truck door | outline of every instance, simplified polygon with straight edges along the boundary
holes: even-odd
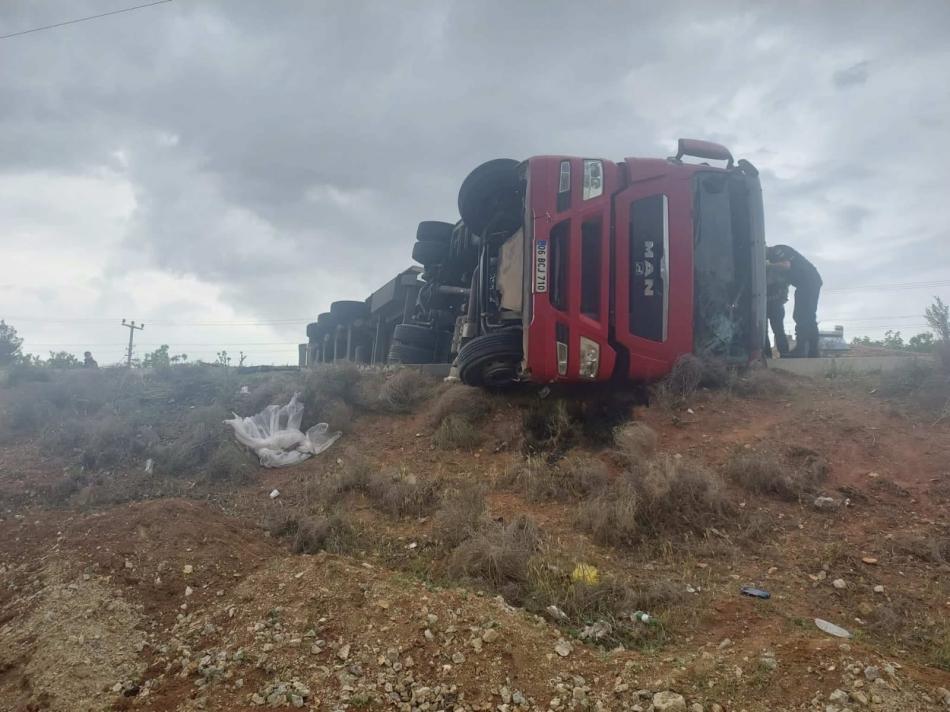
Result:
[[[638,180],[614,197],[614,340],[629,353],[628,377],[635,380],[657,378],[667,373],[678,355],[691,351],[692,337],[692,225],[689,183],[661,171],[665,166],[659,165],[656,175]]]

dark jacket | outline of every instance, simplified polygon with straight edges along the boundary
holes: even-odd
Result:
[[[819,273],[812,263],[791,247],[784,245],[774,245],[767,248],[767,258],[770,263],[788,261],[791,269],[787,272],[787,280],[789,284],[797,288],[806,287],[822,287],[822,281]]]

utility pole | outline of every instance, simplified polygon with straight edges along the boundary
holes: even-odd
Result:
[[[143,330],[145,325],[144,324],[136,325],[135,321],[127,322],[123,317],[122,321],[122,325],[129,329],[129,342],[127,356],[127,367],[131,368],[132,357],[133,353],[133,342],[135,330]]]

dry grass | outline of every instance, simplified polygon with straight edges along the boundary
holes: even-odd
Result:
[[[583,419],[582,404],[576,401],[548,398],[533,403],[525,412],[523,418],[524,443],[523,448],[526,454],[545,452],[554,457],[565,452],[583,439]]]
[[[411,516],[419,517],[431,513],[438,504],[440,487],[433,481],[418,478],[414,475],[406,472],[393,471],[378,473],[372,476],[367,484],[366,493],[376,509],[396,518]]]
[[[780,457],[771,453],[755,451],[741,451],[724,464],[723,471],[726,477],[748,491],[758,494],[767,495],[791,501],[796,500],[804,495],[815,491],[827,474],[827,466],[817,454],[809,450],[800,448],[791,450],[788,457]]]
[[[524,517],[520,517],[509,523],[489,522],[459,544],[450,555],[447,566],[448,572],[453,578],[472,581],[517,599],[528,579],[530,561],[540,546],[540,533],[532,521]]]
[[[296,523],[292,548],[295,553],[305,553],[310,554],[325,551],[340,554],[353,550],[358,539],[358,532],[347,519],[338,513],[328,516],[319,515],[303,518]]]
[[[943,421],[950,418],[950,374],[942,370],[933,362],[927,360],[907,357],[905,366],[881,374],[878,395],[899,403],[908,413]]]
[[[380,409],[390,413],[410,413],[421,403],[430,398],[437,382],[433,378],[413,369],[404,368],[398,370],[386,379],[380,388],[377,400]]]
[[[512,470],[505,484],[521,494],[530,501],[570,501],[590,496],[605,489],[608,485],[610,477],[608,469],[602,461],[592,457],[576,455],[569,455],[555,463],[549,464],[543,459],[533,456],[527,457],[523,465]]]
[[[723,494],[722,482],[718,475],[697,463],[663,456],[623,475],[606,490],[582,503],[577,512],[576,523],[579,528],[590,533],[595,542],[603,545],[620,546],[634,545],[642,540],[663,534],[672,535],[702,532],[711,527],[722,523],[733,509]]]
[[[440,450],[473,450],[479,446],[485,438],[480,426],[469,418],[458,414],[452,414],[444,418],[434,432],[432,438],[433,445]]]
[[[434,517],[432,534],[447,547],[452,548],[472,536],[485,524],[486,504],[484,487],[477,483],[467,483],[443,493],[440,505]]]
[[[452,384],[444,388],[432,404],[427,415],[427,419],[431,425],[437,426],[450,416],[458,416],[475,423],[479,422],[488,416],[491,412],[493,405],[491,397],[482,390],[458,384]]]
[[[735,378],[731,385],[733,393],[741,397],[752,398],[773,398],[779,396],[787,395],[790,391],[789,377],[776,371],[763,368],[750,368]]]
[[[634,466],[653,457],[656,452],[658,438],[656,432],[646,424],[638,422],[633,422],[617,427],[614,431],[614,444],[624,462],[628,466]]]

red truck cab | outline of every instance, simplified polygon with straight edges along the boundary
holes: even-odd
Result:
[[[482,164],[465,179],[459,194],[460,223],[445,226],[444,248],[424,243],[434,223],[422,223],[414,255],[423,262],[427,299],[461,299],[443,322],[452,333],[449,351],[455,373],[467,384],[497,387],[516,382],[571,383],[656,379],[668,373],[681,354],[695,353],[743,364],[759,357],[765,337],[765,245],[761,189],[756,169],[746,161],[735,162],[725,146],[681,138],[676,155],[667,159],[629,158],[616,162],[599,158],[537,155],[522,162],[500,159]],[[417,321],[437,326],[436,310],[423,308]],[[404,325],[405,339],[421,340],[420,335]],[[440,255],[442,262],[426,264],[426,255]],[[704,162],[684,162],[687,155]]]

